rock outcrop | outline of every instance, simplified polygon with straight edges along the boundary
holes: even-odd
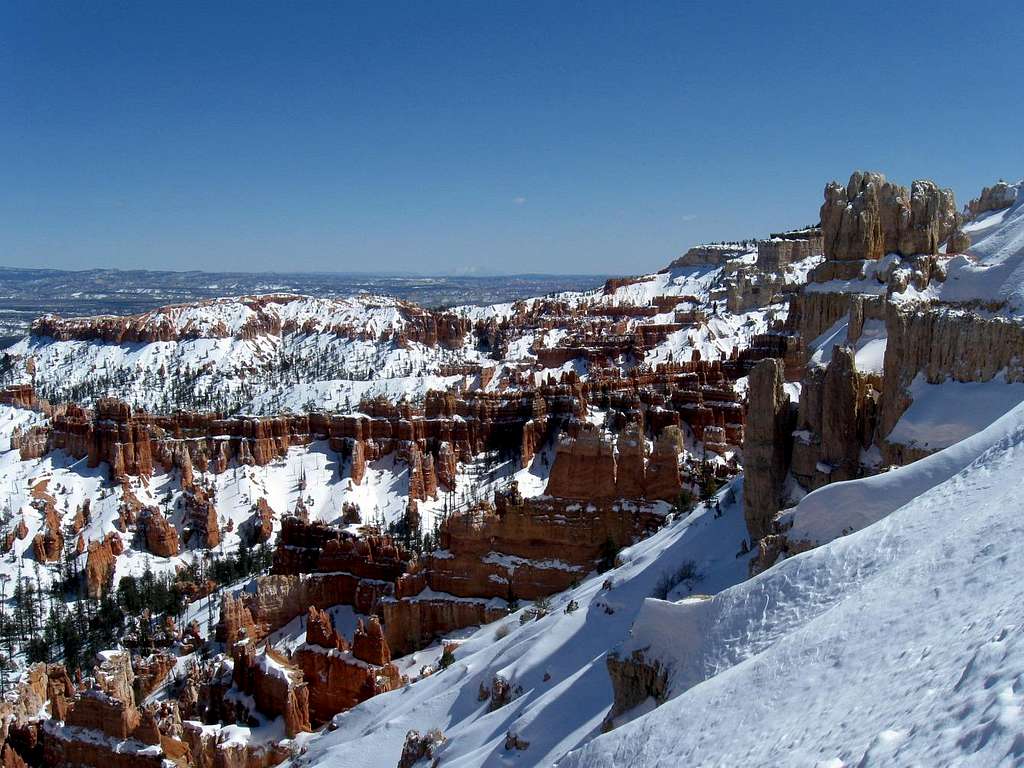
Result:
[[[973,219],[985,213],[1011,207],[1016,202],[1018,194],[1018,186],[1010,184],[1004,181],[1000,181],[990,187],[985,187],[978,198],[971,200],[965,207],[964,213],[967,218]]]
[[[283,716],[286,734],[290,739],[299,733],[312,731],[309,719],[309,692],[302,671],[281,654],[268,646],[259,650],[251,640],[242,640],[234,645],[232,649],[234,682],[238,689],[252,696],[257,709],[270,717]]]
[[[123,551],[123,543],[120,537],[116,532],[112,532],[100,541],[93,541],[89,543],[84,575],[86,584],[86,593],[90,598],[97,599],[101,597],[109,586],[113,575],[117,556]]]
[[[751,250],[745,243],[722,243],[720,244],[710,244],[693,247],[670,264],[668,269],[673,269],[685,267],[712,266],[720,266],[728,261],[744,254]]]
[[[657,659],[646,659],[642,651],[633,651],[626,659],[616,652],[608,653],[606,663],[613,690],[613,701],[612,706],[602,725],[604,731],[613,729],[615,719],[650,699],[657,705],[663,704],[668,698],[668,672]]]
[[[560,442],[547,484],[546,493],[556,497],[586,501],[608,500],[618,498],[676,501],[682,489],[678,456],[682,441],[678,426],[667,426],[658,438],[654,454],[648,449],[646,438],[636,425],[627,427],[612,440],[590,424],[580,426],[576,435]]]
[[[293,658],[309,683],[309,700],[311,721],[315,724],[327,722],[334,715],[378,694],[399,688],[403,682],[397,668],[390,661],[390,652],[379,623],[374,616],[367,626],[360,621],[352,648],[335,630],[327,613],[310,607],[307,617],[307,642],[296,650]]]
[[[957,227],[958,221],[953,193],[929,181],[914,181],[909,191],[890,182],[881,173],[856,171],[845,187],[836,181],[825,187],[825,199],[820,212],[825,262],[815,270],[814,279],[819,282],[835,279],[846,280],[858,278],[862,274],[865,262],[878,260],[890,253],[905,255],[934,254]]]
[[[179,540],[177,532],[174,526],[161,512],[158,508],[153,507],[145,510],[141,516],[139,521],[143,529],[147,550],[153,554],[162,557],[171,557],[177,555],[179,551]]]
[[[744,487],[744,514],[748,530],[753,541],[759,539],[770,532],[772,520],[780,508],[782,488],[789,462],[788,450],[789,436],[793,429],[793,415],[789,397],[784,388],[783,364],[776,359],[770,358],[758,363],[751,372],[749,379],[749,406],[743,451],[745,472]]]

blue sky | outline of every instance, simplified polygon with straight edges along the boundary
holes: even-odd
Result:
[[[1024,176],[1020,134],[1024,121],[1024,12],[1016,3],[628,3],[584,2],[239,3],[33,2],[0,4],[0,265],[19,266],[269,270],[369,270],[630,273],[654,270],[697,241],[753,236],[815,221],[824,183],[860,167],[881,170],[902,183],[924,176],[953,187],[960,203],[996,178]]]

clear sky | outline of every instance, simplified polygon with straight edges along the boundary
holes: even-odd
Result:
[[[409,270],[436,274],[475,268],[492,272],[633,273],[654,270],[695,242],[752,236],[816,221],[823,183],[859,168],[880,169],[903,184],[924,176],[953,187],[961,204],[986,182],[1024,175],[1024,7],[1014,2],[783,3],[433,2],[49,2],[25,0],[0,4],[0,265],[245,270]]]

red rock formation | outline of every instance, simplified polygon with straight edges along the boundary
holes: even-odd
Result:
[[[49,766],[93,766],[97,768],[165,768],[165,762],[162,750],[152,751],[141,742],[129,741],[118,744],[116,751],[107,741],[97,741],[93,738],[80,738],[74,731],[61,727],[52,721],[44,721],[43,730],[45,734],[43,764]]]
[[[553,496],[586,500],[612,498],[616,496],[615,478],[616,468],[613,442],[604,439],[596,428],[586,424],[576,436],[560,443],[549,476],[546,493]]]
[[[188,749],[192,765],[196,768],[269,768],[297,755],[292,753],[292,747],[286,742],[275,744],[253,745],[234,740],[227,740],[219,732],[219,728],[204,727],[199,723],[186,721],[183,725],[183,738]]]
[[[144,658],[137,657],[133,659],[134,683],[135,696],[137,701],[144,701],[149,695],[163,684],[175,666],[177,659],[174,655],[164,652],[158,652]]]
[[[215,548],[220,542],[220,532],[215,505],[202,490],[197,488],[193,493],[186,496],[186,504],[189,510],[189,516],[191,536],[198,536],[199,546],[209,549]]]
[[[76,510],[75,516],[72,525],[72,532],[77,535],[91,522],[91,499],[87,498],[83,502]]]
[[[54,562],[59,560],[63,553],[64,539],[61,529],[60,518],[56,510],[56,501],[47,491],[49,481],[43,480],[34,486],[31,493],[33,506],[43,511],[43,531],[33,539],[33,550],[35,558],[40,562]]]
[[[620,498],[676,501],[682,488],[679,472],[678,452],[683,446],[678,427],[670,426],[662,430],[663,436],[656,441],[657,455],[651,457],[652,465],[647,462],[648,451],[644,435],[637,425],[629,426],[613,440],[589,424],[583,424],[574,437],[560,442],[550,474],[546,494],[556,497],[592,501]]]
[[[89,543],[87,560],[85,568],[86,591],[88,596],[95,599],[102,597],[112,578],[114,571],[116,558],[123,550],[123,542],[116,533],[110,533],[101,541],[93,541]]]
[[[257,502],[253,523],[254,538],[257,543],[265,543],[269,541],[273,532],[273,524],[275,517],[274,511],[270,506],[266,499],[261,497]]]
[[[140,722],[138,711],[131,705],[97,690],[84,692],[74,703],[67,714],[66,721],[67,725],[101,732],[118,740],[123,740],[129,737]]]
[[[327,649],[348,650],[348,645],[344,638],[338,634],[333,625],[333,621],[327,612],[318,610],[315,606],[310,606],[307,614],[306,629],[306,643],[310,645],[316,645]]]
[[[337,605],[351,605],[360,613],[368,614],[380,610],[381,601],[394,591],[393,584],[373,578],[361,578],[346,572],[302,575],[275,575],[259,577],[255,580],[254,591],[241,593],[236,599],[226,595],[222,601],[220,619],[217,629],[217,640],[231,644],[244,636],[256,642],[298,616],[305,614],[309,606],[327,607]]]
[[[28,765],[14,749],[9,743],[5,743],[0,751],[0,765],[4,768],[28,768]]]
[[[239,689],[253,696],[257,709],[272,718],[279,715],[283,717],[287,736],[291,738],[301,732],[311,731],[309,719],[308,687],[299,668],[295,667],[282,655],[268,646],[258,651],[252,641],[244,640],[234,645],[231,652],[234,660],[233,679]]]
[[[679,456],[683,446],[682,434],[677,426],[668,426],[662,430],[655,443],[647,465],[643,496],[647,498],[676,502],[682,491]],[[704,433],[706,439],[707,429]]]
[[[38,403],[32,384],[18,384],[8,386],[0,391],[0,404],[31,410],[38,407]]]
[[[142,713],[139,726],[134,731],[132,737],[147,745],[161,745],[161,735],[157,723],[156,718],[152,711],[147,710]]]
[[[353,655],[358,659],[377,666],[383,666],[389,664],[391,660],[390,650],[379,622],[376,616],[372,616],[366,624],[361,618],[356,627],[353,645]]]
[[[437,464],[436,469],[438,482],[449,490],[454,490],[456,486],[457,465],[455,453],[450,443],[446,441],[442,441],[439,446]]]
[[[389,647],[396,653],[402,655],[413,652],[438,637],[457,629],[496,621],[507,615],[507,609],[490,604],[487,600],[471,601],[453,601],[442,598],[422,598],[414,600],[404,600],[383,603],[383,620]]]
[[[171,557],[179,554],[179,541],[177,531],[172,523],[164,517],[158,508],[154,507],[147,509],[139,519],[143,527],[146,544],[148,551],[160,557]]]
[[[22,461],[37,459],[43,457],[51,450],[50,437],[50,431],[47,427],[37,425],[31,427],[26,431],[16,428],[11,436],[11,448],[19,451],[19,457]]]
[[[310,682],[310,710],[312,722],[321,723],[328,721],[335,714],[345,710],[377,694],[402,686],[402,679],[396,667],[391,663],[377,664],[350,651],[345,640],[336,633],[327,614],[311,608],[308,616],[306,644],[295,651],[294,661],[302,669],[306,680]],[[357,632],[356,639],[364,656],[391,657],[378,622],[375,630]]]

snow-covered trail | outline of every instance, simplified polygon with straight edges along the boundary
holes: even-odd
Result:
[[[655,711],[595,740],[560,764],[570,766],[758,765],[793,766],[1019,765],[1024,763],[1024,719],[1020,716],[1024,671],[1024,610],[1019,587],[1024,571],[1024,504],[1017,481],[1024,471],[1024,405],[984,430],[991,446],[966,467],[871,526],[789,560],[700,604],[660,604],[635,626],[631,646],[645,646],[672,665],[673,698]],[[911,475],[923,461],[902,470]]]

